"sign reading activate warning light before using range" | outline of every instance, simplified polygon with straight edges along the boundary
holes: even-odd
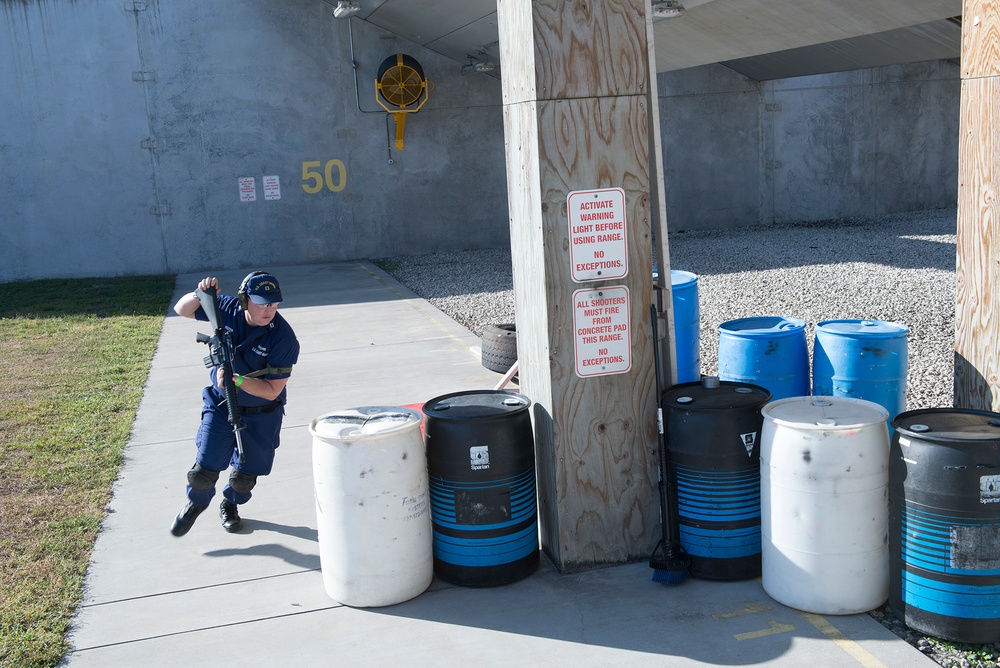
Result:
[[[621,187],[595,190],[573,191],[567,197],[567,215],[569,223],[571,271],[573,281],[580,282],[614,279],[623,277],[628,273],[626,241],[625,194]]]
[[[615,286],[596,289],[582,289],[573,293],[574,314],[575,368],[577,376],[584,377],[625,373],[631,368],[631,343],[629,327],[629,292],[627,286]]]

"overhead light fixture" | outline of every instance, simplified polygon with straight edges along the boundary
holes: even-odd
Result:
[[[676,17],[684,13],[685,9],[683,5],[677,0],[662,0],[658,2],[653,2],[651,6],[653,19],[660,19]]]
[[[338,0],[338,1],[333,11],[333,16],[336,18],[347,18],[359,12],[361,8],[360,3],[347,0]]]

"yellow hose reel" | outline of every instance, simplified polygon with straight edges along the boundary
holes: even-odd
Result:
[[[385,110],[393,115],[396,129],[395,140],[397,150],[404,150],[404,131],[406,114],[417,112],[427,100],[431,84],[425,77],[421,66],[415,59],[401,52],[385,59],[380,66],[375,82],[376,92],[376,100]]]

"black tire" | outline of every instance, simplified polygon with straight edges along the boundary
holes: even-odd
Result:
[[[483,366],[498,373],[504,374],[512,367],[517,360],[517,348],[516,329],[514,324],[487,325],[481,338],[481,356]]]

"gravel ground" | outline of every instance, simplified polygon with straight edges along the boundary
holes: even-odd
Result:
[[[807,342],[811,351],[816,323],[830,319],[871,319],[902,323],[909,328],[907,409],[952,406],[954,328],[955,210],[937,210],[861,219],[722,232],[679,233],[670,235],[671,268],[697,273],[701,324],[701,373],[717,374],[718,325],[742,317],[772,315],[805,320]],[[509,250],[446,252],[379,261],[399,281],[480,336],[485,325],[514,322],[514,299]]]
[[[952,406],[956,247],[956,210],[948,209],[775,227],[670,234],[671,268],[697,273],[701,329],[701,373],[717,374],[718,325],[742,317],[773,315],[797,318],[807,322],[806,337],[811,352],[816,322],[832,319],[870,319],[901,323],[909,328],[907,410]],[[456,251],[419,256],[397,257],[376,262],[396,279],[479,336],[487,324],[514,323],[514,300],[509,250]],[[886,607],[870,614],[944,667],[1000,667],[1000,645],[967,645],[940,641],[908,629]]]

